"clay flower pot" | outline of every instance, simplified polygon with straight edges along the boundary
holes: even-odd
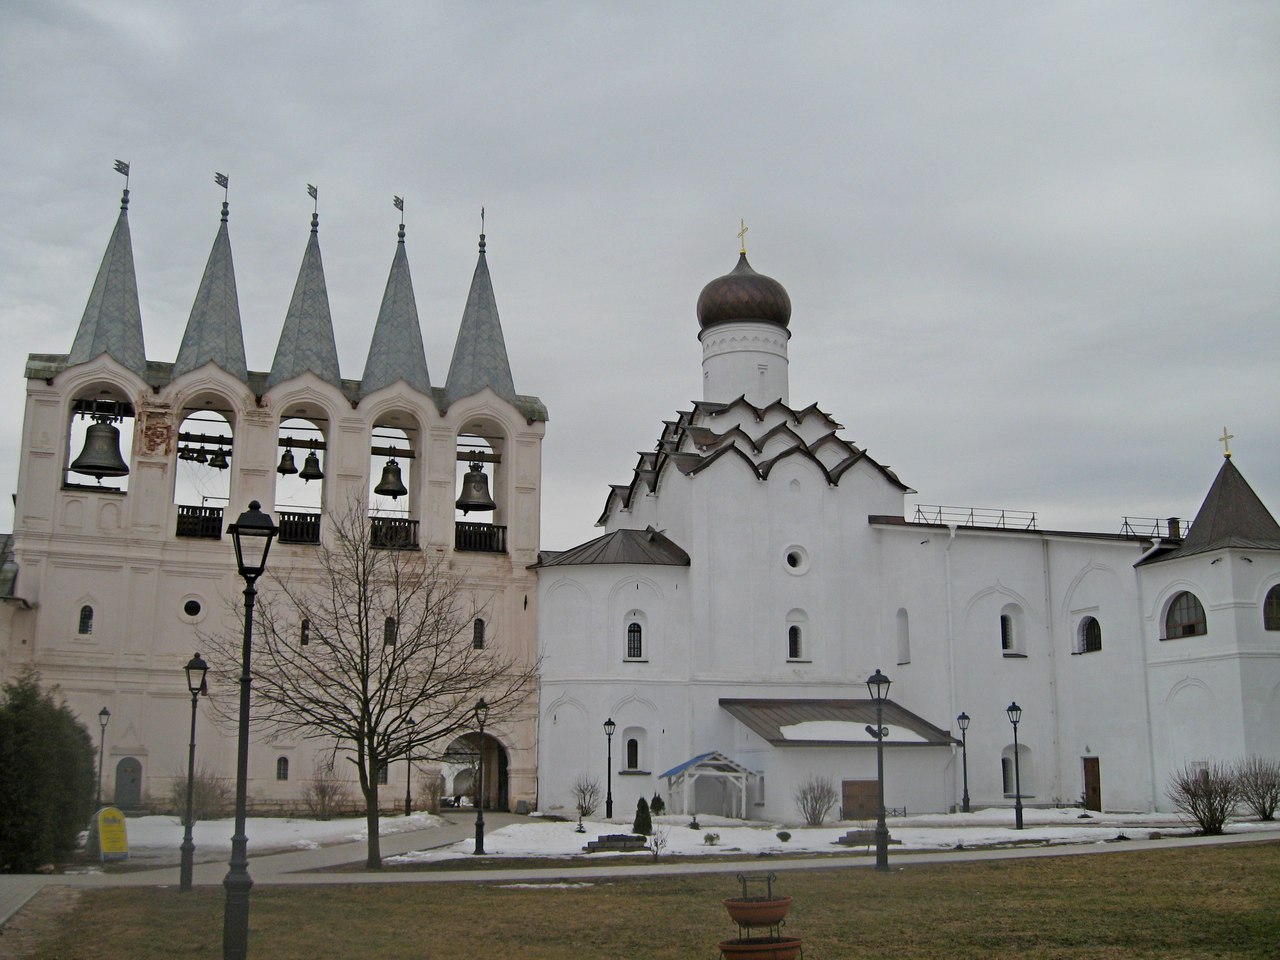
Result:
[[[753,937],[722,941],[719,945],[722,957],[728,960],[739,958],[746,960],[794,960],[800,955],[801,939],[785,937]]]
[[[723,901],[732,921],[744,927],[772,926],[781,922],[788,912],[792,902],[792,897],[757,896],[728,898]]]

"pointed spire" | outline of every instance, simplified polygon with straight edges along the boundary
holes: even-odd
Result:
[[[446,406],[452,405],[456,400],[475,394],[487,386],[504,399],[513,400],[516,395],[485,255],[486,243],[483,231],[479,240],[479,256],[455,346],[446,385],[445,396]]]
[[[120,213],[102,261],[68,358],[68,366],[84,363],[106,354],[141,377],[145,374],[146,362],[135,269],[127,213],[130,192],[127,187],[123,190]]]
[[[1177,554],[1198,553],[1225,547],[1280,549],[1280,526],[1234,464],[1228,452],[1186,538]]]
[[[405,247],[405,229],[402,221],[399,226],[398,241],[370,346],[360,390],[360,398],[402,379],[419,393],[429,394],[431,389],[417,309]],[[402,201],[397,196],[397,208],[402,209]]]
[[[228,228],[229,206],[224,199],[221,220],[189,318],[173,369],[174,378],[211,362],[246,383],[247,370],[236,284]],[[224,178],[217,181],[225,187]]]
[[[309,371],[335,386],[340,387],[340,374],[333,328],[318,238],[318,214],[313,212],[311,230],[292,298],[267,382],[269,388]]]

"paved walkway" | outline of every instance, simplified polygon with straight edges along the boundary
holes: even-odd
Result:
[[[654,862],[637,858],[634,863],[592,866],[578,861],[572,866],[541,868],[496,868],[480,870],[374,871],[331,872],[337,867],[363,863],[366,855],[365,841],[346,842],[318,848],[254,856],[251,841],[249,871],[256,885],[489,882],[543,882],[671,875],[741,873],[744,861],[709,862],[693,857]],[[912,865],[1023,858],[1110,854],[1164,848],[1280,841],[1280,824],[1276,829],[1215,837],[1179,837],[980,850],[958,850],[935,852],[890,852],[890,868]],[[58,885],[91,887],[114,886],[166,887],[178,884],[177,850],[172,863],[158,868],[116,873],[94,873],[54,875],[0,875],[0,926],[44,886]],[[381,850],[384,857],[417,850],[447,846],[474,836],[474,822],[466,817],[443,817],[439,826],[381,837]],[[873,867],[874,858],[865,853],[792,859],[769,858],[765,863],[770,871]],[[228,869],[225,859],[195,864],[195,885],[220,885]],[[492,830],[527,818],[509,814],[486,813],[486,827]]]

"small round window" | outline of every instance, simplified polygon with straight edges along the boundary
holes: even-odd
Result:
[[[190,618],[196,618],[202,613],[202,605],[197,599],[188,599],[183,606],[183,613]]]
[[[803,575],[809,568],[809,556],[805,548],[795,545],[790,545],[783,552],[784,568],[793,575]]]

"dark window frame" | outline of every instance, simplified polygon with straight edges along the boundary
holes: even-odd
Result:
[[[1163,639],[1168,640],[1207,635],[1207,616],[1202,604],[1194,594],[1188,591],[1180,591],[1171,601],[1165,616],[1165,634]]]
[[[1094,616],[1087,616],[1081,621],[1078,633],[1078,652],[1082,654],[1102,651],[1102,633],[1099,621]]]
[[[1280,583],[1269,589],[1264,600],[1263,609],[1263,625],[1265,631],[1280,631]]]
[[[626,659],[637,660],[643,658],[643,627],[637,620],[633,620],[628,623],[626,631]]]
[[[81,636],[90,636],[93,632],[94,610],[91,605],[84,605],[80,608],[79,615],[77,634]]]

